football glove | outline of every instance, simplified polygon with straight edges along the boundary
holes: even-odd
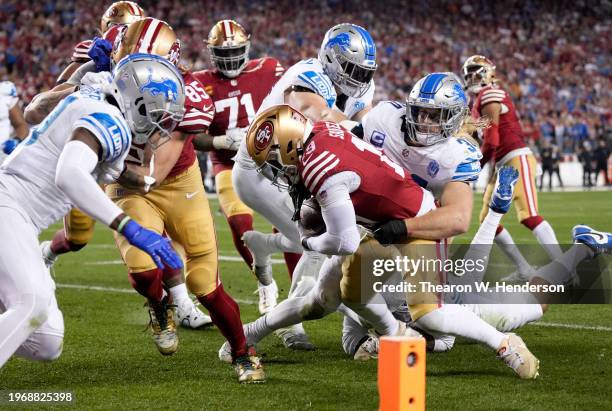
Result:
[[[158,234],[141,226],[130,218],[120,229],[119,231],[128,241],[132,245],[140,249],[150,255],[153,260],[160,269],[164,269],[164,264],[173,269],[180,269],[184,267],[181,259],[171,246],[170,241]]]
[[[3,152],[8,155],[12,153],[21,141],[21,140],[15,138],[11,138],[2,143],[1,147]]]
[[[213,144],[214,148],[219,149],[223,149],[228,150],[237,151],[242,141],[246,135],[246,128],[234,128],[226,131],[226,134],[223,136],[213,137]]]
[[[402,242],[406,241],[408,237],[408,233],[406,225],[404,220],[392,220],[387,222],[379,224],[374,228],[373,233],[374,238],[382,245],[388,245]]]
[[[111,84],[112,80],[112,76],[110,72],[103,71],[98,73],[93,72],[89,72],[85,74],[81,80],[81,85],[92,86],[90,87],[99,86],[105,86]]]
[[[108,71],[111,69],[110,62],[110,54],[112,50],[112,45],[109,41],[102,38],[95,37],[93,42],[87,54],[95,63],[97,72]]]

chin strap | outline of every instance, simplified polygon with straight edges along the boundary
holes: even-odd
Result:
[[[289,188],[289,194],[292,200],[294,209],[294,213],[292,217],[292,221],[300,221],[300,210],[302,205],[305,200],[311,197],[311,194],[301,181],[297,184],[293,185]]]

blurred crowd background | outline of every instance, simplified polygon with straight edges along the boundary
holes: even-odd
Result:
[[[209,67],[208,55],[203,42],[215,21],[232,17],[252,33],[251,58],[269,54],[288,66],[303,58],[315,56],[326,29],[340,22],[352,22],[365,26],[371,33],[378,46],[379,71],[376,75],[376,100],[404,99],[417,78],[433,71],[460,71],[462,62],[472,54],[484,54],[495,62],[500,82],[512,95],[522,118],[526,141],[538,152],[551,146],[559,160],[580,159],[593,169],[608,158],[611,137],[612,97],[611,21],[612,5],[609,1],[563,0],[554,1],[478,0],[464,1],[442,0],[381,1],[373,0],[322,0],[318,1],[260,0],[243,1],[221,0],[148,0],[139,2],[147,15],[165,20],[172,25],[183,43],[182,62],[196,70]],[[35,94],[50,87],[68,62],[75,43],[98,35],[100,17],[111,2],[96,0],[3,0],[0,4],[0,77],[14,80],[23,102],[28,102]]]

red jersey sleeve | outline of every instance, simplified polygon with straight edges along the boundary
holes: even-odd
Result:
[[[312,195],[316,195],[327,178],[341,171],[340,169],[341,161],[341,153],[344,141],[338,138],[330,137],[328,131],[324,122],[318,122],[313,129],[316,138],[311,138],[304,150],[304,154],[301,159],[300,170],[301,179]],[[339,125],[339,132],[342,132]]]
[[[86,40],[82,41],[75,46],[71,57],[71,61],[80,63],[85,62],[90,60],[89,54],[87,54],[92,44],[92,40]]]
[[[177,130],[189,134],[193,134],[207,131],[214,117],[214,105],[212,99],[209,97],[201,83],[190,73],[184,74],[186,100],[185,105],[186,111],[183,119],[178,125]]]

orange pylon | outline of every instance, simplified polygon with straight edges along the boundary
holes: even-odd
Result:
[[[380,343],[378,361],[378,387],[380,400],[379,405],[379,411],[418,411],[425,410],[426,349],[425,339],[421,338],[397,336],[386,336],[380,338]]]

